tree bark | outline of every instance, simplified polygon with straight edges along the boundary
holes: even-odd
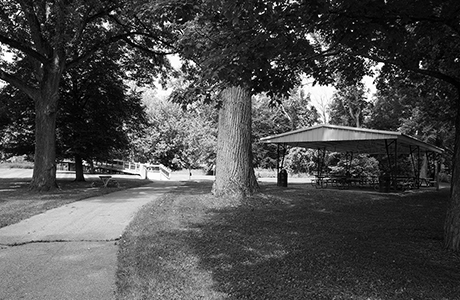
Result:
[[[79,182],[83,182],[85,181],[84,174],[83,165],[83,161],[80,155],[76,154],[74,160],[75,158],[75,172],[76,176],[75,181]]]
[[[233,196],[241,200],[255,193],[259,188],[252,164],[252,154],[251,131],[252,124],[251,103],[251,96],[248,90],[240,86],[227,88],[222,93],[222,98],[223,104],[219,111],[218,132],[217,152],[216,167],[216,177],[212,190],[213,194],[219,196],[228,195]]]
[[[55,162],[56,154],[56,125],[57,107],[59,96],[59,85],[61,76],[64,68],[63,61],[56,55],[50,65],[45,68],[39,91],[35,95],[31,95],[35,102],[35,143],[34,166],[32,181],[31,180],[30,189],[36,191],[47,191],[52,190],[58,187],[56,181],[56,166]]]
[[[456,132],[454,149],[451,187],[450,196],[450,200],[445,223],[444,234],[444,238],[446,248],[460,253],[460,163],[460,98],[457,103],[457,107]],[[459,91],[459,99],[460,97],[460,89]]]
[[[35,135],[35,143],[34,166],[32,181],[30,187],[31,190],[40,191],[48,191],[57,187],[56,180],[56,170],[55,159],[56,155],[55,144],[55,136],[56,114],[55,107],[57,104],[57,96],[55,100],[51,97],[46,98],[40,97],[36,102]]]

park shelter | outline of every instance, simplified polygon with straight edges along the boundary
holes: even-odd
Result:
[[[387,156],[388,160],[389,169],[397,169],[398,163],[398,156],[404,154],[417,157],[417,163],[421,155],[425,155],[433,161],[437,161],[439,154],[443,153],[443,149],[427,143],[405,134],[399,132],[340,126],[325,124],[315,126],[296,130],[268,137],[262,138],[260,142],[276,144],[284,149],[288,146],[293,147],[300,147],[318,150],[318,157],[322,151],[324,157],[325,151],[364,154],[382,154]],[[438,170],[436,162],[435,164],[436,168],[435,175],[437,177]]]

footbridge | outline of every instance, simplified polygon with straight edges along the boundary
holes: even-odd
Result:
[[[135,175],[139,175],[143,178],[146,178],[154,180],[170,180],[171,176],[171,170],[165,166],[161,164],[146,164],[135,162],[121,160],[117,159],[113,159],[105,162],[95,162],[93,167],[97,170],[105,173],[116,172]]]

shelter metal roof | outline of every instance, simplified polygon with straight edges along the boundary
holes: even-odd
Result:
[[[399,132],[377,130],[324,124],[296,130],[272,136],[267,137],[260,139],[263,143],[286,144],[290,146],[316,149],[321,148],[336,152],[352,152],[374,154],[385,154],[387,150],[386,145],[392,145],[393,148],[396,143],[398,154],[409,154],[414,151],[442,153],[444,149],[440,148]]]

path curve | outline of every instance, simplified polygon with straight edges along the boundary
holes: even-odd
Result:
[[[181,183],[155,182],[148,185],[91,198],[68,204],[0,229],[0,286],[0,299],[113,299],[115,287],[115,276],[117,260],[117,241],[137,211],[145,204],[159,199],[163,195]]]

